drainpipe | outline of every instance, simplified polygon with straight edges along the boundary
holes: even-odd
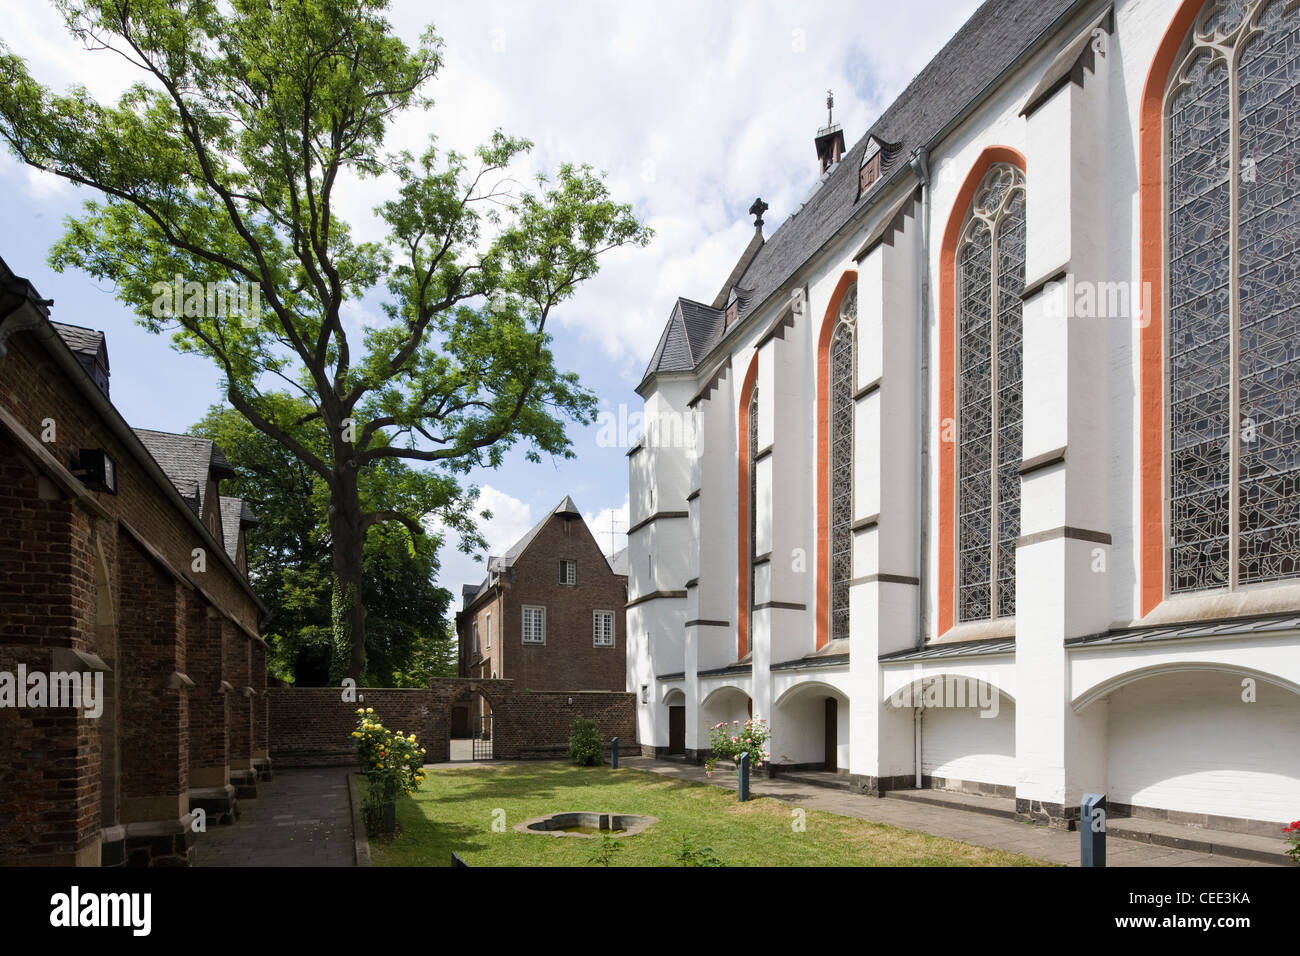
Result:
[[[914,707],[914,757],[915,787],[918,791],[923,788],[922,759],[922,730],[924,707]]]
[[[920,422],[918,529],[918,575],[917,646],[922,647],[926,643],[929,575],[928,547],[930,432],[930,373],[929,368],[930,346],[929,315],[931,197],[928,149],[922,145],[913,154],[909,163],[921,187],[921,263],[918,271],[919,333],[920,360],[918,405]],[[920,747],[918,714],[917,765],[917,786],[920,786]]]

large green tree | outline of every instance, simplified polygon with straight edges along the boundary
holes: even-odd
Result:
[[[332,574],[328,486],[314,471],[228,406],[214,406],[190,432],[216,441],[237,473],[223,485],[223,492],[245,499],[260,519],[247,533],[248,575],[270,612],[262,633],[271,646],[272,671],[301,685],[324,684],[338,650],[333,646],[330,613]],[[455,676],[455,646],[446,617],[453,595],[433,582],[438,569],[439,533],[414,536],[400,523],[385,523],[374,527],[366,538],[363,560],[363,592],[367,597],[366,667],[362,677],[369,686],[399,686],[437,676]],[[456,488],[443,487],[399,459],[388,459],[360,474],[359,493],[364,509],[415,511],[434,503],[442,513],[450,507],[470,507],[472,492],[453,502],[445,500]],[[317,418],[313,447],[329,445],[323,427]],[[295,414],[304,416],[311,407],[299,398]],[[462,537],[462,546],[476,540],[471,535]]]
[[[430,28],[412,48],[395,35],[378,0],[57,0],[70,33],[94,51],[124,57],[143,77],[113,104],[97,102],[83,87],[56,94],[33,79],[20,55],[0,47],[0,135],[22,161],[99,192],[50,254],[56,268],[75,266],[115,283],[119,295],[154,332],[171,331],[176,348],[209,356],[222,372],[226,400],[254,426],[288,450],[328,487],[335,639],[350,650],[347,673],[360,677],[365,663],[364,540],[374,526],[396,521],[418,536],[423,516],[398,510],[365,510],[359,491],[362,472],[394,457],[429,463],[448,476],[500,463],[507,449],[521,441],[529,454],[572,455],[564,423],[591,421],[595,400],[573,374],[556,369],[546,329],[553,312],[598,270],[598,258],[609,249],[647,243],[650,233],[587,166],[566,165],[524,189],[508,173],[532,144],[498,132],[471,157],[429,146],[419,155],[385,153],[384,140],[395,117],[432,108],[424,91],[440,67],[442,43]],[[259,288],[263,311],[258,322],[160,299],[160,284],[178,275],[195,282],[246,282]],[[338,193],[361,176],[393,175],[393,196],[375,210],[386,229],[385,242],[358,242],[336,211]],[[383,315],[358,336],[345,332],[343,305],[373,291],[383,297]],[[306,416],[288,416],[284,399],[295,394],[312,405]],[[329,441],[313,448],[305,430],[318,420]]]

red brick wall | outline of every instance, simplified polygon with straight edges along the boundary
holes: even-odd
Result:
[[[167,559],[174,569],[191,574],[192,549],[199,546],[198,533],[166,496],[121,444],[29,333],[20,333],[7,340],[8,355],[0,361],[0,404],[13,414],[33,436],[41,436],[43,419],[54,419],[57,441],[43,445],[63,466],[71,468],[81,448],[104,448],[117,460],[119,494],[97,494],[98,502],[116,518],[124,519]],[[225,609],[250,628],[257,629],[258,611],[245,586],[235,579],[215,555],[208,554],[204,573],[196,575],[204,589]],[[115,536],[117,531],[104,521],[106,536]],[[144,427],[150,423],[131,423]]]
[[[41,447],[70,470],[81,448],[104,448],[117,461],[119,493],[94,495],[111,517],[95,518],[66,497],[8,433],[0,429],[0,670],[53,669],[49,648],[64,646],[99,655],[111,670],[103,676],[108,708],[99,719],[54,709],[0,710],[0,861],[86,862],[102,827],[167,812],[173,820],[184,810],[192,745],[198,760],[218,751],[219,710],[198,707],[192,722],[187,691],[167,686],[170,675],[193,667],[203,702],[228,656],[221,630],[228,632],[233,658],[245,661],[240,686],[260,683],[248,670],[250,636],[226,620],[212,628],[206,615],[210,599],[249,629],[257,629],[259,611],[243,580],[226,568],[177,503],[150,477],[30,333],[22,331],[7,341],[8,355],[0,361],[0,403],[33,438],[41,439],[45,419],[53,419],[56,440]],[[122,526],[125,522],[176,572],[191,576],[207,595],[177,582]],[[205,571],[194,570],[191,551],[198,546],[208,550]],[[254,732],[250,710],[244,752],[249,750]]]
[[[448,760],[452,707],[482,694],[491,704],[494,717],[494,758],[499,759],[523,759],[564,755],[573,719],[595,719],[603,740],[619,735],[622,753],[632,753],[636,747],[635,700],[633,693],[533,692],[515,690],[512,681],[438,679],[427,689],[362,689],[357,692],[364,701],[344,702],[341,690],[330,688],[270,688],[268,693],[273,762],[278,766],[352,764],[352,733],[358,707],[372,707],[387,728],[416,734],[430,764]]]
[[[184,591],[129,537],[119,549],[118,576],[121,588],[119,629],[120,679],[122,821],[129,822],[157,820],[152,801],[159,797],[179,796],[188,789],[188,694],[167,684],[172,674],[185,671],[185,630]]]
[[[94,595],[89,548],[90,523],[87,515],[65,500],[41,495],[40,479],[18,456],[11,440],[0,433],[0,670],[17,676],[20,663],[30,670],[52,671],[51,648],[63,646],[96,652],[93,618]],[[0,862],[18,863],[49,856],[68,861],[92,842],[100,820],[100,746],[97,723],[77,709],[0,708]]]
[[[479,621],[481,645],[484,640],[484,615],[489,608],[493,613],[494,644],[490,661],[467,676],[484,677],[494,673],[522,688],[537,691],[584,689],[622,692],[626,686],[625,614],[626,577],[614,574],[584,520],[552,517],[503,577],[502,595],[463,617],[458,624],[462,648],[470,647],[470,619]],[[546,619],[545,645],[522,643],[522,616],[524,606],[544,606]],[[594,647],[593,612],[598,609],[614,612],[614,646]],[[559,563],[562,558],[576,561],[576,586],[559,584]]]
[[[187,659],[187,673],[196,684],[189,692],[189,728],[190,746],[189,757],[191,769],[209,775],[217,768],[224,768],[221,779],[192,780],[192,786],[213,787],[229,783],[229,694],[221,686],[227,675],[224,630],[235,631],[234,625],[222,617],[196,595],[191,594],[187,602],[189,611]]]

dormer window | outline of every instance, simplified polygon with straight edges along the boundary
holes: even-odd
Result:
[[[889,161],[893,151],[897,149],[897,144],[891,146],[873,135],[868,137],[867,142],[860,165],[859,176],[859,196],[865,194],[880,178],[886,165]]]
[[[726,307],[724,322],[724,328],[728,328],[736,321],[738,317],[739,299],[735,297],[733,292],[733,297]]]

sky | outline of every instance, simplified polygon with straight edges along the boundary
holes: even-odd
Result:
[[[536,149],[513,172],[520,181],[568,162],[587,163],[603,172],[615,201],[627,202],[656,235],[648,248],[615,251],[552,319],[553,351],[560,368],[575,371],[599,399],[602,416],[626,416],[642,407],[635,390],[677,296],[711,301],[753,234],[749,206],[760,195],[769,205],[764,226],[769,237],[798,206],[818,178],[813,138],[826,119],[826,92],[835,91],[835,120],[851,146],[979,4],[974,0],[935,0],[778,3],[705,0],[645,4],[557,2],[437,3],[397,0],[388,13],[396,32],[412,45],[429,23],[444,40],[444,65],[425,92],[436,101],[432,110],[401,116],[388,132],[387,148],[418,151],[436,134],[440,148],[469,152],[497,129],[532,140]],[[220,400],[217,371],[208,359],[174,353],[166,338],[145,332],[108,286],[77,270],[58,275],[47,263],[48,250],[92,193],[27,167],[0,151],[0,257],[54,303],[54,319],[107,333],[113,401],[131,425],[183,433]],[[569,426],[576,458],[527,463],[519,449],[497,470],[476,469],[467,479],[493,517],[480,523],[491,554],[500,554],[566,496],[571,495],[607,553],[626,545],[628,495],[627,440],[609,444],[603,418],[589,427]],[[24,57],[36,78],[57,89],[81,83],[101,100],[114,100],[138,73],[112,52],[89,52],[67,33],[54,6],[44,0],[0,0],[0,40]],[[371,210],[394,192],[392,179],[344,180],[336,191],[336,209],[360,240],[382,240],[383,229]],[[461,585],[482,580],[483,564],[445,546],[438,581],[459,597]],[[344,316],[351,335],[382,314],[378,293],[350,304]]]

